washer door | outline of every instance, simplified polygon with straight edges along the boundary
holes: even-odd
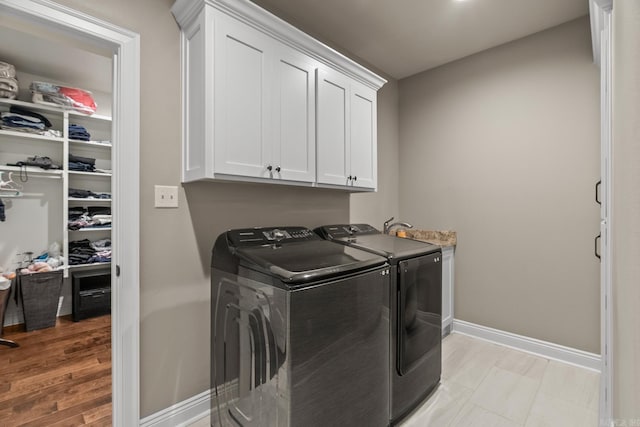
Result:
[[[442,307],[442,274],[441,251],[424,256],[398,262],[398,272],[397,349],[397,368],[399,375],[405,375],[431,352],[440,351]]]
[[[212,415],[213,425],[270,426],[286,424],[286,416],[278,402],[278,397],[281,393],[278,372],[285,359],[285,354],[278,342],[284,343],[285,338],[281,332],[274,331],[273,322],[282,323],[278,311],[271,303],[272,298],[261,289],[234,281],[223,279],[219,282],[213,318],[212,379],[214,390],[215,406]]]

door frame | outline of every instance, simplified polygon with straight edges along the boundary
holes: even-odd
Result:
[[[611,249],[612,221],[612,131],[612,25],[611,15],[613,6],[613,0],[589,0],[592,42],[594,62],[600,68],[600,106],[601,182],[600,200],[601,204],[600,243],[600,310],[601,354],[599,420],[599,427],[611,427],[613,420],[613,374],[614,370],[613,361],[613,341],[614,333],[613,326],[612,253]]]
[[[139,219],[139,139],[140,69],[140,38],[138,34],[48,0],[0,0],[0,13],[13,15],[27,21],[59,30],[66,34],[98,46],[110,49],[113,53],[113,79],[112,138],[115,143],[112,149],[113,171],[111,184],[113,223],[111,240],[114,248],[111,265],[112,281],[112,386],[113,426],[134,426],[139,424]]]

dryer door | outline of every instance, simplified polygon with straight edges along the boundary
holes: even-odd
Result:
[[[441,346],[442,287],[442,274],[441,251],[427,255],[398,262],[398,277],[397,344],[397,369],[400,376],[406,374],[416,365],[433,352],[440,352]]]

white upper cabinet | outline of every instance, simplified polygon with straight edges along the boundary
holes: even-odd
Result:
[[[350,165],[349,132],[348,124],[349,120],[349,80],[337,72],[331,72],[324,70],[319,70],[318,75],[317,147],[318,159],[318,182],[322,184],[343,185],[350,185]]]
[[[219,179],[285,183],[295,185],[322,186],[360,191],[376,190],[376,92],[386,81],[247,0],[177,0],[172,11],[181,28],[183,79],[183,182],[207,179]]]
[[[377,142],[376,138],[377,124],[376,91],[365,86],[335,71],[318,70],[317,135],[318,167],[317,184],[337,185],[372,190],[376,190],[377,178]]]
[[[304,55],[281,45],[277,51],[277,61],[275,65],[275,83],[273,87],[273,141],[271,156],[275,176],[280,179],[313,183],[315,181],[316,165],[316,139],[315,134],[316,124],[315,119],[316,109],[315,76],[316,64]]]
[[[375,91],[354,81],[350,88],[350,172],[352,186],[373,189],[377,188],[377,104]]]
[[[228,174],[252,177],[268,177],[270,163],[271,123],[269,115],[272,111],[270,102],[273,85],[271,60],[274,54],[274,41],[261,32],[242,24],[225,14],[214,13],[214,88],[213,92],[214,104],[213,124],[214,128],[214,169],[211,173]]]

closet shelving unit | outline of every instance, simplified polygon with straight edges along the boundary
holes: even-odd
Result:
[[[0,171],[13,172],[15,182],[25,172],[29,179],[53,178],[61,180],[60,194],[62,198],[62,252],[65,257],[64,276],[68,278],[69,270],[108,266],[110,263],[96,263],[76,265],[68,265],[69,241],[87,238],[92,241],[104,238],[110,238],[111,227],[86,228],[74,231],[68,229],[68,214],[70,206],[84,206],[111,205],[112,199],[68,197],[69,188],[87,189],[96,192],[111,192],[111,173],[74,171],[69,169],[69,153],[77,155],[96,158],[96,167],[111,170],[111,152],[112,144],[98,141],[111,141],[111,117],[100,115],[87,115],[74,111],[55,106],[0,98],[0,111],[8,111],[12,105],[18,106],[41,114],[51,121],[54,129],[62,131],[62,137],[54,137],[9,130],[0,129]],[[27,140],[32,151],[28,156],[47,154],[54,162],[63,166],[58,170],[45,170],[38,167],[26,167],[7,166],[7,163],[15,163],[26,158],[24,150],[30,148],[17,148],[16,143],[22,144]],[[70,139],[68,130],[69,124],[82,124],[92,136],[93,140],[85,141]]]

